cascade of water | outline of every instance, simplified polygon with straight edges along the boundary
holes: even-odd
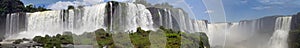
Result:
[[[198,32],[208,32],[207,25],[206,21],[195,21],[199,24],[195,24],[198,25]]]
[[[178,17],[179,15],[179,25],[180,23],[179,27],[180,25],[180,30],[183,31],[187,31],[185,19],[184,14],[182,10],[179,10],[178,14],[179,12]]]
[[[61,23],[63,18],[60,16],[61,11],[46,11],[44,12],[40,12],[32,13],[27,15],[28,19],[28,25],[26,33],[35,33],[37,35],[46,35],[44,34],[54,35],[63,31],[62,27],[62,23]]]
[[[172,29],[173,29],[173,24],[172,20],[173,22],[172,15],[172,14],[170,10],[168,10],[168,14],[169,22],[168,20],[169,24],[169,28]]]
[[[152,18],[152,16],[149,10],[147,10],[145,6],[141,4],[137,4],[138,11],[137,15],[138,13],[137,18],[138,16],[137,20],[138,26],[142,28],[142,29],[149,30],[153,30],[153,23],[154,25]]]
[[[55,10],[53,11],[48,11],[31,13],[27,13],[26,15],[27,19],[25,22],[27,22],[26,27],[27,28],[26,31],[24,31],[14,30],[17,29],[19,29],[18,24],[19,24],[19,20],[15,20],[20,18],[18,17],[22,15],[15,14],[9,15],[7,18],[7,27],[5,28],[9,28],[6,35],[11,37],[5,37],[8,39],[27,38],[32,38],[35,36],[43,36],[47,34],[48,35],[54,35],[63,33],[65,31],[71,31],[76,34],[81,34],[84,32],[91,32],[96,30],[100,28],[107,28],[105,27],[103,21],[104,23],[105,9],[106,3],[101,3],[103,4],[100,4],[92,6],[88,6],[81,9],[70,10],[64,11]],[[11,33],[13,32],[21,32],[19,33]],[[16,35],[11,35],[13,34],[18,34]],[[16,28],[14,29],[11,28]]]
[[[27,22],[26,20],[27,24],[26,23],[27,28],[26,31],[17,31],[21,33],[14,33],[18,35],[8,35],[11,36],[6,39],[10,39],[23,38],[25,37],[26,38],[31,38],[38,35],[43,35],[47,34],[52,35],[59,33],[61,33],[63,31],[62,26],[62,19],[60,15],[60,12],[62,11],[47,11],[43,12],[29,13],[25,16],[27,17]],[[13,18],[16,19],[18,18]]]
[[[7,15],[6,24],[6,30],[5,37],[11,37],[8,35],[13,35],[20,32],[19,24],[19,20],[20,14],[16,13],[12,13],[14,14],[9,14]]]
[[[19,19],[21,15],[17,14],[9,14],[6,21],[6,37],[9,38],[24,38],[22,37],[31,38],[39,35],[43,36],[47,34],[52,35],[63,33],[65,31],[70,31],[76,34],[81,34],[85,32],[91,32],[101,28],[107,29],[106,28],[104,20],[105,18],[106,3],[105,3],[95,5],[83,7],[83,8],[67,10],[68,11],[61,11],[57,10],[53,11],[46,11],[42,12],[30,13],[26,14],[27,19],[26,22],[27,22],[26,27],[27,25],[26,31],[21,32],[19,26],[21,21]],[[228,41],[227,46],[233,46],[238,44],[242,46],[245,45],[246,47],[255,46],[254,48],[258,45],[252,45],[254,44],[258,44],[259,40],[265,40],[260,38],[266,36],[254,35],[255,34],[259,34],[265,25],[261,25],[263,21],[258,20],[248,21],[244,21],[237,23],[223,23],[207,24],[205,21],[191,20],[183,10],[179,9],[167,9],[158,9],[156,10],[158,18],[159,26],[164,26],[171,29],[176,29],[187,32],[204,32],[208,35],[211,46],[222,46],[225,40],[224,35],[226,31],[229,32],[227,36]],[[113,14],[113,12],[109,12],[111,14],[109,24],[111,30],[110,31],[114,30],[119,32],[136,31],[136,27],[140,27],[145,30],[154,30],[153,27],[154,22],[152,16],[156,14],[150,14],[153,13],[142,4],[124,3],[122,4],[117,4],[118,7]],[[286,38],[287,39],[291,17],[277,17],[274,30],[275,30],[272,36],[269,41],[268,47],[273,48],[277,47],[280,48],[287,48]],[[109,3],[112,8],[112,3]],[[114,9],[110,8],[111,11]],[[257,38],[250,38],[255,37]],[[261,41],[264,43],[266,42]],[[263,35],[265,34],[260,34]]]
[[[95,6],[84,7],[84,8],[79,10],[79,12],[78,10],[79,14],[84,14],[82,15],[77,15],[73,16],[78,18],[74,19],[75,25],[73,25],[77,27],[73,30],[77,31],[74,33],[79,34],[80,34],[84,32],[92,32],[100,28],[107,28],[105,27],[103,21],[104,23],[105,10],[104,12],[106,4],[107,3],[101,3],[103,4],[93,5]]]
[[[275,29],[275,30],[272,36],[269,41],[268,47],[271,48],[288,48],[287,40],[288,36],[288,33],[290,29],[291,17],[278,17],[276,20],[276,24],[274,25],[276,25],[274,29]]]
[[[158,14],[159,18],[159,26],[162,26],[163,24],[162,14],[159,9],[158,12],[159,16]]]

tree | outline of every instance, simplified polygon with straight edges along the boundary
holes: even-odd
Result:
[[[51,9],[47,9],[41,6],[38,6],[37,8],[33,6],[35,5],[31,4],[29,6],[28,4],[25,8],[25,12],[34,12],[43,11],[47,11]]]
[[[54,37],[57,38],[61,38],[62,35],[60,34],[58,34]]]
[[[36,36],[33,38],[33,42],[34,41],[38,43],[45,43],[45,39],[41,36]]]
[[[141,33],[146,32],[140,28],[142,27],[138,27],[137,29],[137,33]]]
[[[24,41],[21,39],[19,39],[15,41],[14,40],[13,44],[19,44]]]
[[[75,8],[74,6],[68,6],[68,10],[72,9],[76,9]]]
[[[0,0],[0,16],[5,16],[7,15],[5,14],[18,12],[23,12],[25,7],[24,7],[23,3],[19,0]],[[1,17],[1,18],[2,18],[3,17]],[[4,17],[4,18],[5,18],[6,17]]]

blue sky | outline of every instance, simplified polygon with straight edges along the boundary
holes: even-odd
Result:
[[[276,15],[292,15],[298,13],[296,12],[300,12],[300,0],[220,0],[222,1],[218,0],[146,0],[149,2],[154,4],[157,3],[167,2],[172,5],[179,8],[184,8],[186,12],[190,13],[189,15],[193,16],[193,15],[197,18],[195,19],[204,20],[214,20],[217,22],[222,22],[225,21],[220,18],[226,18],[227,21],[232,22],[241,21],[239,20],[255,19],[267,16]],[[49,8],[53,7],[58,8],[60,7],[56,5],[66,4],[64,3],[61,2],[68,2],[68,4],[73,4],[71,3],[79,4],[77,3],[84,4],[96,4],[100,2],[107,1],[109,0],[20,0],[25,4],[34,4],[38,6],[43,6]],[[120,1],[127,1],[125,0],[117,0]],[[227,16],[225,17],[219,17],[221,16]],[[225,14],[221,14],[224,13],[225,11]],[[225,9],[224,10],[224,11],[221,10]],[[216,19],[211,19],[214,18]]]
[[[300,0],[223,0],[223,3],[225,10],[228,22],[229,21],[236,21],[248,19],[255,19],[267,16],[278,15],[292,15],[298,13],[296,12],[300,12]]]

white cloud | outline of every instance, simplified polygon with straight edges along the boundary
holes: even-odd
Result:
[[[270,2],[270,0],[258,0],[259,2],[264,3]]]
[[[104,1],[105,0],[83,0],[84,3],[92,4],[96,4]]]
[[[104,0],[77,0],[75,1],[59,1],[53,4],[51,4],[46,8],[50,9],[55,10],[67,9],[69,5],[70,6],[71,5],[76,7],[79,6],[84,5],[82,6],[86,5],[89,5],[98,4],[102,2],[104,2]],[[113,1],[126,2],[134,2],[137,0],[107,0],[109,1]]]
[[[125,2],[135,2],[137,0],[112,0],[110,1],[114,1]]]
[[[289,2],[291,2],[291,0],[259,0],[260,3],[270,5],[280,5],[285,4]]]
[[[78,0],[76,1],[59,1],[55,3],[48,6],[47,8],[49,9],[56,10],[67,9],[69,5],[70,6],[75,6],[76,7],[80,5],[88,5],[97,4],[105,1],[101,0]]]
[[[210,14],[208,13],[213,13],[213,11],[211,10],[206,10],[205,13]]]
[[[300,1],[298,0],[257,0],[261,5],[251,8],[257,10],[267,9],[271,9],[269,8],[276,9],[289,8],[296,8],[294,7],[299,8],[300,8],[300,3],[296,1]],[[298,3],[293,3],[296,2]]]
[[[239,2],[244,3],[248,3],[248,1],[246,0],[242,0]]]
[[[49,9],[58,10],[62,9],[66,9],[69,8],[67,7],[71,5],[74,6],[78,6],[73,2],[68,2],[70,1],[66,2],[62,2],[60,1],[58,2],[57,2],[48,6]]]
[[[273,7],[270,6],[257,6],[259,7],[254,7],[251,9],[260,10],[265,9],[269,9]]]

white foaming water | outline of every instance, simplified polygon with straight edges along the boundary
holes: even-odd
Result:
[[[137,18],[138,16],[137,22],[140,28],[141,27],[142,29],[149,30],[153,30],[153,23],[154,25],[152,18],[152,16],[149,10],[147,10],[145,6],[141,4],[137,4],[137,8],[139,9],[137,15],[138,13]]]
[[[61,19],[60,14],[61,12],[59,11],[47,11],[43,12],[29,13],[25,15],[23,15],[27,17],[26,20],[27,18],[26,22],[27,22],[26,26],[27,26],[25,31],[14,31],[17,32],[21,32],[19,33],[8,33],[6,39],[12,39],[27,38],[31,38],[38,35],[43,35],[47,34],[51,35],[55,34],[60,33],[63,31],[61,23],[62,23],[62,17]],[[11,26],[13,24],[8,24],[6,25]],[[12,18],[15,19],[20,19],[18,18]],[[20,14],[19,17],[21,16]],[[18,14],[17,12],[16,14]],[[8,21],[10,21],[9,19]],[[12,27],[8,27],[10,28]],[[14,35],[11,35],[12,34]]]
[[[18,13],[10,15],[8,15],[10,19],[7,20],[7,28],[17,28],[6,30],[9,31],[5,34],[7,35],[6,39],[11,39],[28,38],[32,38],[35,36],[53,35],[60,34],[66,31],[68,31],[72,32],[76,34],[81,34],[85,32],[92,32],[96,30],[101,28],[105,29],[107,28],[104,24],[104,19],[106,15],[105,12],[105,6],[108,4],[104,3],[101,3],[103,4],[99,4],[91,6],[87,6],[82,8],[78,8],[65,11],[61,10],[47,11],[42,12],[28,13],[26,14],[27,20],[26,31],[22,31],[21,33],[16,33],[14,32],[19,32],[21,31],[17,30],[18,28],[19,27],[12,24],[16,24],[20,21],[11,19],[18,19],[19,16]],[[126,6],[122,6],[125,7],[126,14],[120,13],[119,16],[115,17],[115,19],[121,19],[119,20],[113,20],[113,22],[119,22],[118,24],[114,24],[112,25],[116,25],[116,29],[117,28],[122,26],[122,32],[131,31],[136,31],[136,27],[140,27],[145,30],[154,30],[153,28],[153,24],[154,24],[152,20],[152,16],[150,12],[144,5],[140,4],[126,3]],[[120,11],[122,10],[118,10],[116,11]]]
[[[210,46],[219,48],[223,47],[224,42],[225,38],[225,33],[227,29],[226,30],[228,23],[214,23],[212,24],[208,24],[208,32],[206,32],[207,35],[209,39]]]
[[[25,16],[27,16],[27,30],[20,33],[16,36],[12,36],[12,38],[31,38],[35,36],[42,35],[46,35],[46,34],[50,35],[54,35],[60,33],[62,33],[63,29],[62,22],[63,22],[61,17],[60,15],[61,11],[47,11],[43,12],[29,13]]]
[[[149,10],[147,10],[145,6],[141,4],[138,4],[128,3],[128,7],[129,7],[127,11],[132,13],[127,13],[127,17],[130,17],[126,19],[132,20],[127,22],[133,22],[130,24],[128,24],[128,26],[132,26],[133,24],[133,27],[130,27],[134,29],[130,29],[136,31],[136,27],[141,27],[142,29],[149,30],[153,30],[152,26],[153,28],[153,23],[152,16]],[[130,18],[131,17],[133,18]]]
[[[19,21],[20,14],[14,13],[12,14],[8,14],[6,20],[6,25],[7,23],[6,28],[6,30],[5,37],[9,37],[9,35],[15,35],[15,33],[19,33],[20,29],[19,30],[20,22],[19,24],[20,20]],[[8,24],[9,24],[9,25],[8,26]]]
[[[106,3],[102,3],[104,4],[100,4],[92,6],[85,7],[82,9],[69,10],[68,12],[63,12],[58,10],[50,11],[39,12],[31,13],[27,13],[27,30],[25,31],[20,32],[22,33],[17,33],[17,35],[8,35],[10,36],[5,38],[7,39],[11,39],[28,38],[32,38],[35,36],[53,35],[60,34],[66,31],[70,31],[76,34],[81,34],[85,32],[91,32],[101,28],[105,28],[104,25],[104,16]]]
[[[180,23],[179,27],[180,25],[180,30],[183,31],[187,31],[186,25],[185,21],[186,23],[185,19],[184,14],[182,10],[180,10],[178,11],[179,15],[178,13],[179,17],[179,25]]]
[[[139,27],[140,27],[145,30],[153,30],[153,23],[154,25],[152,18],[152,16],[149,10],[147,9],[146,8],[144,5],[140,4],[127,3],[125,4],[120,4],[118,8],[117,8],[115,13],[113,14],[116,15],[111,18],[113,18],[113,22],[112,20],[113,24],[112,27],[114,31],[119,31],[123,32],[132,31],[136,31],[136,28]]]
[[[195,28],[195,31],[198,32],[208,32],[208,29],[206,21],[200,20],[195,22],[198,23],[193,25],[195,26],[199,26]]]
[[[290,29],[290,25],[292,17],[280,17],[276,19],[276,24],[274,25],[276,25],[274,29],[275,29],[275,32],[274,32],[272,37],[270,38],[269,42],[268,46],[269,44],[268,48],[288,48],[287,40],[289,31]]]
[[[73,14],[71,13],[69,13],[69,14],[70,19],[68,20],[72,22],[69,24],[73,24],[73,25],[69,25],[72,27],[73,26],[73,30],[72,32],[76,33],[77,34],[81,34],[85,32],[92,32],[98,29],[103,28],[105,29],[106,27],[105,28],[104,23],[105,9],[106,3],[101,3],[103,4],[99,4],[92,6],[85,7],[81,9],[77,10],[75,10],[74,16],[70,16]],[[71,10],[70,12],[72,12]]]

